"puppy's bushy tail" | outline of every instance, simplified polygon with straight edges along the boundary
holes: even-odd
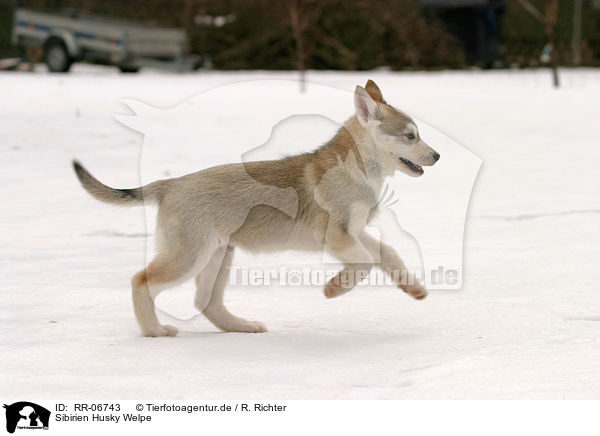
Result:
[[[102,183],[88,172],[77,160],[72,160],[73,167],[78,178],[85,190],[98,200],[106,203],[129,206],[142,205],[144,201],[153,202],[157,202],[160,192],[160,186],[162,182],[158,181],[142,187],[130,189],[118,189],[112,188]]]

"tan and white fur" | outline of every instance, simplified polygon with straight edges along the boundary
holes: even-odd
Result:
[[[145,202],[158,205],[157,230],[157,254],[147,267],[132,277],[132,291],[134,311],[144,336],[175,336],[178,332],[175,327],[160,324],[155,312],[153,295],[195,277],[197,287],[195,305],[215,326],[225,331],[246,332],[265,332],[263,323],[248,321],[231,314],[223,304],[223,297],[235,248],[256,252],[287,250],[325,250],[344,263],[344,270],[328,282],[324,291],[327,298],[336,297],[352,289],[356,283],[341,280],[342,274],[359,270],[370,271],[375,264],[385,271],[407,271],[404,263],[393,248],[373,238],[363,229],[376,208],[385,178],[400,170],[413,178],[423,174],[422,166],[432,166],[440,156],[419,137],[417,126],[410,117],[387,104],[376,84],[369,80],[364,88],[357,86],[354,95],[355,113],[329,142],[312,152],[275,160],[217,166],[177,178],[160,180],[136,189],[113,189],[101,183],[77,162],[73,162],[76,173],[83,187],[98,200],[119,205],[141,205]],[[414,298],[421,299],[427,295],[425,288],[416,281],[403,282],[397,279],[398,286]]]

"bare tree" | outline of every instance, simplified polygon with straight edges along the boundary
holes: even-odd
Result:
[[[546,0],[545,21],[545,32],[551,48],[551,56],[550,60],[553,78],[554,87],[558,88],[560,84],[559,80],[557,62],[558,64],[558,54],[556,48],[556,33],[555,31],[558,18],[558,13],[559,7],[558,0]]]
[[[306,71],[308,68],[308,63],[314,44],[315,39],[318,32],[318,21],[322,13],[324,1],[312,0],[287,0],[286,5],[286,15],[293,33],[296,49],[296,62],[297,68],[300,74],[300,90],[304,93],[306,86]]]
[[[579,65],[581,56],[580,48],[581,44],[581,37],[582,15],[582,6],[583,0],[574,0],[573,25],[571,48],[572,48],[572,64],[576,66]]]
[[[533,17],[544,24],[545,33],[547,40],[547,45],[550,49],[550,62],[552,73],[554,87],[559,87],[560,83],[558,73],[558,62],[556,46],[556,34],[555,30],[558,17],[558,11],[559,7],[558,0],[546,0],[545,4],[546,6],[545,15],[540,12],[527,0],[518,0],[525,10]]]

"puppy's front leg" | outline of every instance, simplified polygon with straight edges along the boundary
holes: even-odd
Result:
[[[373,264],[349,264],[331,279],[329,281],[325,287],[324,293],[327,298],[334,298],[343,295],[351,290],[362,280],[367,277],[372,269]]]
[[[334,298],[346,293],[355,287],[362,279],[366,278],[373,267],[374,259],[371,253],[358,239],[353,236],[342,226],[329,225],[326,240],[326,250],[331,254],[341,260],[345,264],[345,268],[332,278],[325,286],[324,293],[327,298]]]
[[[382,270],[390,275],[390,276],[402,290],[414,298],[419,300],[424,299],[427,295],[427,291],[416,279],[415,275],[407,269],[403,261],[395,250],[390,246],[377,240],[364,231],[360,234],[360,240],[365,246],[375,257],[379,252],[380,258],[380,266]]]

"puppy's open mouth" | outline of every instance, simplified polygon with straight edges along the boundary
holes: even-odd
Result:
[[[422,175],[424,172],[423,168],[419,165],[417,165],[412,162],[408,160],[403,158],[399,158],[402,163],[406,166],[413,172],[418,175]]]

